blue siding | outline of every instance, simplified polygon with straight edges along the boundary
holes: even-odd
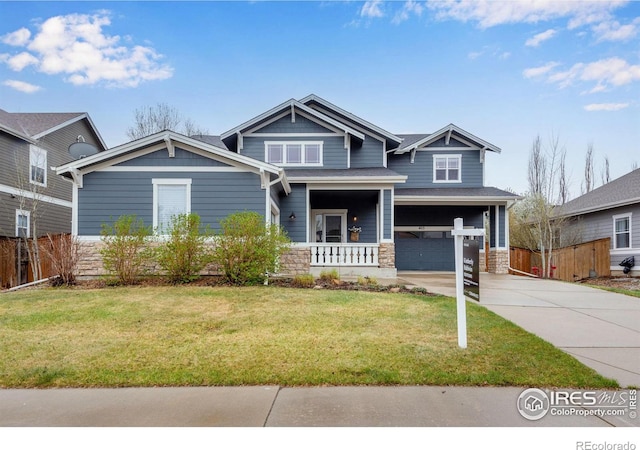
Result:
[[[248,210],[265,214],[265,191],[261,189],[259,176],[251,173],[220,173],[148,172],[94,172],[84,176],[84,187],[79,190],[78,204],[79,208],[79,235],[99,235],[102,223],[112,222],[123,214],[135,214],[148,225],[153,225],[153,178],[188,178],[192,179],[191,192],[191,211],[200,215],[203,224],[209,224],[216,231],[219,227],[219,220],[234,212]]]
[[[502,205],[498,207],[499,215],[499,246],[503,248],[506,247],[506,207]]]
[[[290,239],[294,242],[307,242],[307,236],[306,219],[307,215],[306,204],[306,185],[302,184],[291,184],[292,192],[287,196],[281,197],[280,201],[281,215],[280,220]],[[296,220],[292,222],[289,218],[292,212],[295,213]]]
[[[245,137],[243,148],[240,153],[244,155],[261,161],[265,161],[265,141],[284,141],[288,142],[313,141],[323,141],[323,167],[309,167],[310,169],[317,168],[329,168],[334,169],[347,168],[347,152],[344,147],[344,138],[339,136],[334,137],[320,137],[316,138],[312,137],[304,138],[289,138],[275,137],[271,138],[257,137]]]
[[[392,222],[393,206],[391,200],[391,190],[384,190],[383,201],[384,199],[384,224],[383,239],[391,239],[393,231],[392,228]]]
[[[347,228],[354,226],[361,227],[362,230],[359,236],[359,243],[376,243],[378,226],[376,222],[376,214],[378,199],[378,191],[350,191],[346,192],[334,191],[311,191],[311,208],[316,210],[329,209],[347,209]],[[357,222],[353,221],[354,216],[358,218]],[[349,239],[349,232],[347,236]]]
[[[295,122],[292,123],[290,114],[255,131],[261,133],[328,133],[333,131],[321,125],[298,114],[295,115]]]
[[[480,162],[480,157],[479,150],[463,150],[458,153],[454,152],[450,154],[462,154],[462,183],[433,183],[433,155],[447,153],[440,151],[417,151],[413,165],[411,162],[411,157],[410,153],[399,155],[390,154],[388,161],[388,168],[400,174],[408,176],[407,182],[401,187],[406,188],[454,187],[483,187],[483,166]]]
[[[352,144],[356,141],[352,139],[351,156],[351,168],[362,168],[383,167],[383,143],[367,135],[361,146],[357,147]]]
[[[472,226],[476,228],[483,228],[483,214],[487,207],[477,206],[395,206],[395,226],[450,226],[453,228],[454,219],[458,217],[462,217],[464,222],[464,226]]]
[[[179,148],[175,148],[175,158],[170,158],[166,149],[164,149],[126,161],[114,166],[116,167],[123,166],[133,166],[137,167],[142,166],[196,166],[219,167],[225,167],[229,165],[220,162]]]

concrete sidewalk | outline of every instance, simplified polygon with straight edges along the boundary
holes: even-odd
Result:
[[[119,389],[98,389],[0,390],[0,427],[36,426],[95,427],[148,427],[152,426],[179,427],[396,427],[589,427],[638,426],[639,422],[628,417],[599,417],[591,415],[576,415],[564,416],[549,414],[537,421],[526,420],[517,410],[517,398],[525,390],[521,388],[412,386],[400,387],[337,387],[281,388],[274,386],[248,387],[123,388]]]
[[[614,293],[573,283],[508,275],[482,273],[480,281],[481,305],[556,346],[606,377],[616,379],[622,387],[632,386],[640,387],[640,298]],[[455,297],[455,282],[453,273],[399,273],[399,282],[424,287],[433,292]]]

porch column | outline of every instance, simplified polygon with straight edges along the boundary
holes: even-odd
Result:
[[[490,224],[488,266],[487,271],[491,273],[508,273],[509,261],[509,250],[507,245],[508,229],[507,231],[508,222],[506,216],[506,205],[491,205],[489,208],[489,218]]]

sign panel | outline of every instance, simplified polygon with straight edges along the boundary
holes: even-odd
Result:
[[[473,300],[480,301],[479,278],[479,241],[466,238],[463,241],[463,271],[464,295]]]

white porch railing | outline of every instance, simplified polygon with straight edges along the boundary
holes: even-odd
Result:
[[[378,262],[379,244],[315,244],[311,246],[311,266],[378,266]]]

